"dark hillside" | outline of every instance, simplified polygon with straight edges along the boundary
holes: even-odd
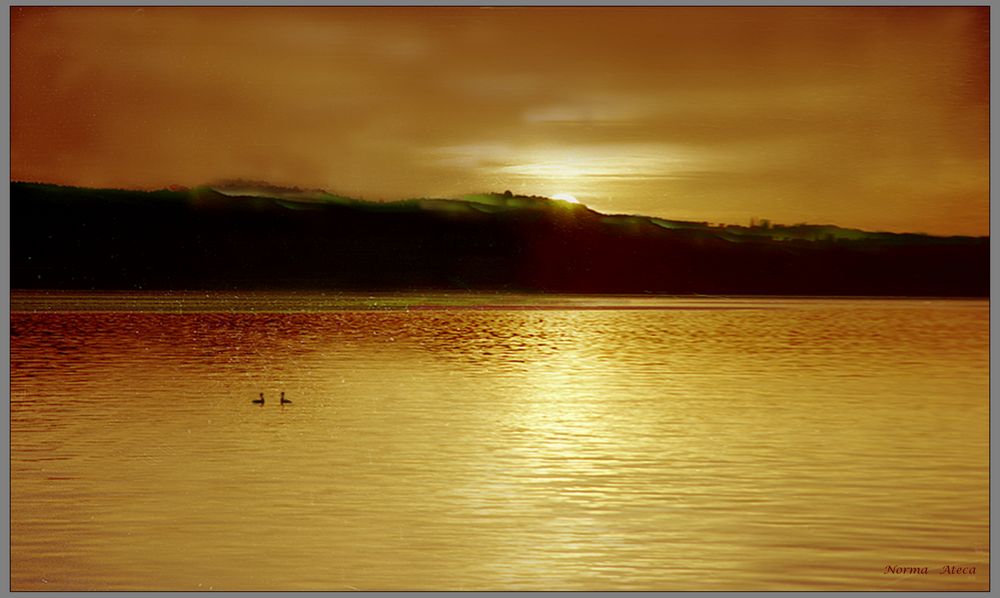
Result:
[[[13,182],[11,186],[12,288],[93,289],[341,289],[364,290],[448,289],[538,290],[547,292],[964,296],[988,296],[988,238],[940,237],[867,233],[834,227],[784,227],[766,231],[600,214],[582,206],[544,199],[490,195],[461,200],[413,200],[383,204],[319,195],[305,199],[225,195],[209,188],[152,192],[84,189]]]

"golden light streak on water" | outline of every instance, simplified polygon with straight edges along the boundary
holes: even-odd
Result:
[[[11,576],[13,589],[516,589],[691,590],[716,589],[986,589],[989,584],[988,521],[988,302],[978,301],[441,296],[167,295],[15,294],[11,326]],[[886,566],[929,566],[928,575],[886,574]],[[944,565],[976,566],[976,574],[938,574]],[[282,389],[295,403],[282,407],[275,400]],[[264,407],[249,403],[262,390],[268,398]]]

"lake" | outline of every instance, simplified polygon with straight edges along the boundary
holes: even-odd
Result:
[[[489,295],[358,295],[195,293],[13,293],[11,321],[11,588],[17,590],[979,590],[989,589],[989,303],[985,300],[606,297]]]

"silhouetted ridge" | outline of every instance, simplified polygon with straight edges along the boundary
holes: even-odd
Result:
[[[76,188],[41,184],[11,183],[12,288],[129,289],[297,288],[366,290],[461,289],[597,293],[750,294],[988,296],[988,238],[944,237],[875,233],[818,225],[719,226],[649,217],[601,214],[581,205],[543,198],[498,194],[471,195],[455,200],[426,198],[384,203],[360,201],[317,190],[285,189],[272,198],[259,188],[213,187],[146,192]]]

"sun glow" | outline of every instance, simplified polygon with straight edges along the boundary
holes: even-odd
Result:
[[[552,195],[552,199],[563,201],[576,204],[580,203],[578,199],[572,195],[568,194],[561,193],[559,194]]]

